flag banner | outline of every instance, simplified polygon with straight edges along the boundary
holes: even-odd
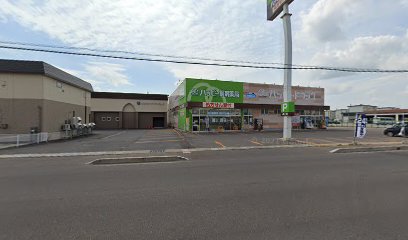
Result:
[[[364,138],[367,132],[367,118],[365,114],[357,114],[356,117],[356,122],[355,137],[358,138]]]

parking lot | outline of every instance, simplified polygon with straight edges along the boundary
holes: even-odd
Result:
[[[168,149],[216,148],[259,146],[264,146],[288,144],[280,139],[282,136],[282,131],[242,132],[216,133],[184,133],[171,129],[160,129],[156,130],[133,130],[113,131],[109,130],[101,131],[97,131],[92,135],[75,139],[58,141],[35,145],[0,150],[0,154],[48,153],[64,153],[87,152],[149,150],[153,152],[159,152]],[[295,140],[289,144],[306,144],[316,146],[325,146],[329,145],[334,146],[342,144],[353,144],[353,128],[332,128],[327,130],[297,130],[292,133]],[[367,136],[363,139],[357,141],[361,143],[377,145],[398,144],[408,141],[407,138],[383,136],[382,129],[368,129]]]

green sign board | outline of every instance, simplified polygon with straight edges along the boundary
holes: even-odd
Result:
[[[233,82],[213,80],[193,79],[186,79],[186,102],[210,102],[233,103],[243,103],[243,82]]]
[[[295,111],[295,103],[293,102],[283,102],[281,106],[281,111],[283,114],[286,113],[294,113]]]

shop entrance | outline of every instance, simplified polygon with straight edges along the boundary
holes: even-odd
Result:
[[[194,108],[193,111],[193,122],[192,131],[224,131],[241,130],[242,123],[241,120],[241,113],[240,109],[214,109],[198,108]]]
[[[320,128],[322,124],[323,120],[323,118],[322,116],[310,115],[302,115],[301,114],[300,119],[301,128],[305,129],[316,128]]]
[[[164,128],[164,117],[153,117],[153,128]]]

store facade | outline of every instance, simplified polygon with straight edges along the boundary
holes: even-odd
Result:
[[[283,87],[279,85],[250,83],[186,78],[169,98],[169,108],[168,115],[169,125],[184,131],[233,131],[254,129],[256,124],[261,122],[264,128],[283,128],[283,118],[280,112],[280,106],[283,101]],[[317,127],[319,122],[323,120],[324,111],[330,108],[324,105],[324,88],[293,87],[292,92],[296,107],[296,116],[293,117],[294,127],[301,127],[304,121],[309,121]]]
[[[92,111],[91,116],[92,121],[95,122],[97,129],[138,129],[161,128],[167,127],[167,115],[166,117],[168,96],[164,94],[152,94],[130,93],[106,92],[93,92],[91,100]]]

